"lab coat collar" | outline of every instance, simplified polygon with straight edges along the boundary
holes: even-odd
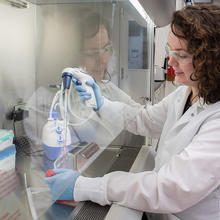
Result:
[[[204,109],[208,107],[208,106],[210,106],[205,103],[203,98],[199,98],[199,100],[191,106],[195,106],[201,109]],[[185,95],[184,106],[185,104],[187,99],[192,90],[190,87],[186,87],[186,91]]]
[[[185,87],[185,90],[184,88],[183,93],[179,93],[175,101],[174,100],[174,105],[175,109],[176,117],[177,120],[181,118],[184,107],[187,99],[191,91],[191,89],[187,87]]]
[[[182,126],[190,121],[193,117],[197,115],[206,108],[209,106],[206,104],[204,104],[204,100],[205,99],[201,98],[195,103],[183,114],[184,107],[188,97],[191,92],[191,88],[187,86],[183,92],[184,93],[179,94],[176,100],[175,101],[175,109],[177,124],[176,122],[175,128],[181,125]]]

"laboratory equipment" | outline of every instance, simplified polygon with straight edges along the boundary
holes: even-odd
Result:
[[[0,129],[0,172],[3,171],[8,171],[15,168],[15,155],[16,151],[15,146],[13,143],[13,139],[14,135],[12,130],[10,130]]]
[[[15,145],[12,144],[12,145],[8,147],[3,150],[0,151],[0,171],[7,171],[15,168],[15,158],[16,150]]]
[[[45,175],[45,177],[50,177],[56,175],[54,171],[51,169],[47,171]]]
[[[45,152],[44,166],[45,170],[50,169],[48,168],[53,168],[53,161],[54,161],[61,155],[63,150],[64,150],[64,142],[65,142],[65,146],[69,151],[71,148],[71,141],[70,132],[68,128],[67,127],[67,132],[66,139],[67,137],[66,143],[64,140],[65,137],[64,132],[64,121],[58,119],[58,112],[54,110],[53,109],[52,115],[49,116],[47,122],[43,128],[42,135],[43,148]],[[60,161],[61,165],[62,161]]]
[[[77,68],[65,68],[62,72],[62,76],[63,82],[60,91],[58,91],[53,100],[48,117],[47,122],[44,126],[42,132],[42,139],[43,147],[45,152],[44,163],[44,171],[53,168],[62,168],[60,167],[79,169],[88,162],[89,159],[100,149],[99,146],[93,143],[85,143],[87,142],[80,143],[80,141],[74,143],[71,139],[71,134],[69,126],[74,124],[69,122],[70,116],[74,117],[78,119],[76,123],[80,123],[82,124],[86,123],[88,119],[79,118],[74,112],[71,108],[70,104],[70,95],[69,91],[71,87],[71,83],[74,78],[76,84],[82,84],[92,94],[92,98],[86,102],[86,106],[90,108],[95,108],[97,107],[94,93],[92,87],[86,84],[86,81],[94,81],[92,77],[87,74],[84,70]],[[91,118],[94,113],[93,110],[88,118]],[[59,106],[60,113],[58,112],[57,107]],[[89,153],[85,157],[85,151]]]
[[[92,88],[92,87],[87,85],[86,82],[87,81],[94,81],[94,79],[83,70],[78,68],[65,68],[63,71],[63,76],[65,80],[65,81],[64,85],[67,86],[71,84],[67,81],[69,81],[71,77],[71,75],[78,80],[81,81],[82,85],[82,86],[86,88],[87,92],[91,93],[92,95],[91,99],[85,101],[85,103],[88,107],[95,108],[96,110],[97,106],[94,92]]]
[[[71,74],[66,73],[62,76],[63,80],[63,84],[62,89],[64,90],[65,102],[64,100],[63,118],[62,116],[60,121],[59,118],[59,114],[57,110],[56,111],[56,106],[55,104],[57,96],[55,96],[55,101],[54,99],[52,104],[50,112],[48,114],[48,118],[47,122],[43,128],[42,133],[42,139],[43,147],[45,152],[44,163],[44,170],[47,170],[54,167],[54,162],[56,159],[56,167],[67,167],[69,166],[69,162],[67,153],[70,149],[71,139],[70,132],[67,123],[67,113],[68,91],[70,87],[71,79],[72,78]],[[60,93],[62,91],[59,91],[59,95]]]
[[[9,146],[11,146],[13,142],[14,134],[12,130],[10,130],[0,129],[0,151],[3,150]]]

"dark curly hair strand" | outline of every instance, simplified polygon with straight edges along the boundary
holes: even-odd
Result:
[[[187,50],[189,53],[193,55],[193,63],[195,70],[191,77],[192,80],[198,80],[199,97],[203,98],[205,103],[209,104],[214,103],[220,100],[220,7],[213,5],[206,5],[203,4],[195,6],[188,6],[174,13],[171,22],[171,29],[174,34],[179,38],[185,39],[188,43]]]

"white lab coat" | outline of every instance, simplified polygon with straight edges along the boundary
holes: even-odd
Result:
[[[80,98],[74,87],[74,84],[71,84],[70,91],[70,97],[69,101],[70,109],[72,109],[73,114],[71,114],[69,119],[70,125],[72,125],[74,129],[77,134],[77,137],[72,137],[72,141],[75,142],[79,141],[83,142],[84,141],[89,143],[93,142],[97,143],[100,147],[105,147],[109,145],[122,131],[124,127],[120,127],[111,129],[112,125],[108,126],[108,123],[103,123],[93,110],[93,109],[85,107],[80,101]],[[142,106],[138,103],[137,103],[129,96],[123,91],[116,86],[112,82],[108,82],[105,80],[101,80],[103,81],[97,82],[101,90],[102,95],[109,100],[114,101],[118,101],[126,104],[133,107],[139,108]],[[79,116],[83,120],[80,122],[78,118],[75,117],[75,115]],[[89,120],[85,119],[89,118]]]
[[[108,123],[123,126],[128,130],[136,134],[156,137],[160,137],[159,149],[155,161],[155,170],[149,171],[134,174],[120,171],[107,174],[103,177],[99,178],[89,178],[81,176],[77,179],[74,192],[74,197],[76,201],[90,200],[103,205],[114,202],[127,207],[152,213],[172,213],[179,218],[185,220],[220,220],[220,102],[210,105],[202,105],[201,100],[197,102],[183,115],[182,114],[185,103],[190,91],[184,86],[182,86],[165,98],[159,103],[153,106],[148,106],[139,110],[118,102],[111,102],[106,99],[104,105],[100,112],[101,117]]]

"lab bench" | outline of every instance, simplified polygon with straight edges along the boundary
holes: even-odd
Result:
[[[42,193],[38,203],[42,207],[34,207],[34,211],[29,207],[32,205],[27,197],[23,201],[25,204],[26,209],[29,209],[33,219],[48,220],[60,220],[64,219],[85,220],[115,220],[119,219],[134,220],[140,220],[142,217],[142,212],[124,207],[114,204],[110,206],[101,206],[90,201],[80,202],[74,207],[53,203],[51,201],[45,193]],[[93,177],[102,176],[107,173],[118,170],[122,171],[137,172],[145,170],[149,170],[153,168],[153,160],[149,159],[150,151],[148,146],[128,146],[110,145],[81,173],[85,176]],[[28,150],[24,154],[18,151],[16,166],[20,171],[20,175],[26,174],[24,179],[20,177],[22,185],[23,185],[27,188],[36,184],[40,184],[41,180],[43,183],[44,171],[38,165],[36,170],[33,166],[30,158]],[[34,160],[41,164],[42,157],[43,153],[35,147],[34,156]],[[37,171],[36,180],[34,175]],[[41,213],[41,208],[45,209]]]
[[[90,201],[86,202],[80,202],[75,208],[71,208],[67,206],[63,205],[54,204],[39,220],[52,220],[57,219],[61,220],[63,219],[86,220],[119,220],[123,219],[130,220],[141,220],[143,213],[139,211],[120,206],[121,205],[114,204],[110,206],[101,206]],[[115,160],[109,170],[109,172],[117,170],[120,170],[132,172],[140,172],[145,170],[149,170],[153,168],[154,163],[152,158],[150,158],[152,154],[148,146],[143,146],[139,148],[125,148],[121,147],[109,146],[100,156],[85,172],[86,175],[93,173],[95,169],[98,174],[100,170],[102,173],[106,172],[106,167],[102,165],[104,165],[107,157],[111,156],[112,158],[115,154]],[[120,156],[117,155],[120,154]],[[125,162],[126,160],[126,166]]]

